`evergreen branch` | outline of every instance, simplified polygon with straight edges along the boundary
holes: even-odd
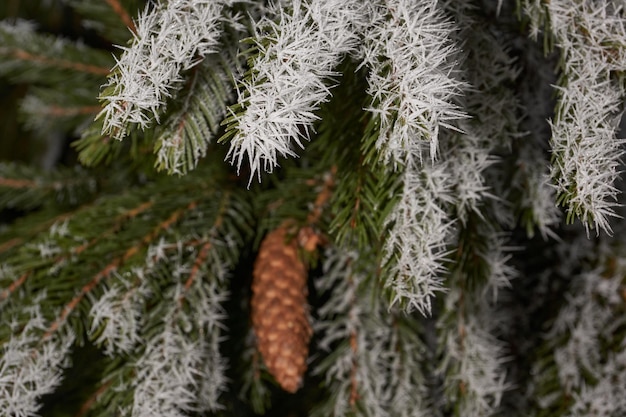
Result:
[[[225,120],[226,132],[220,141],[230,140],[230,146],[227,158],[240,170],[245,158],[249,159],[250,171],[250,180],[262,170],[270,172],[278,165],[278,157],[296,156],[293,144],[300,148],[304,147],[303,141],[309,141],[313,123],[320,118],[314,113],[330,98],[334,69],[346,55],[355,51],[357,40],[355,29],[365,17],[362,5],[355,1],[333,2],[312,0],[294,2],[290,9],[277,12],[278,23],[265,18],[256,24],[255,47],[251,49],[251,69],[240,82],[238,104],[230,108],[232,116]]]
[[[220,307],[227,295],[223,287],[230,262],[223,252],[235,250],[220,237],[214,240],[210,238],[189,261],[190,268],[183,267],[188,279],[180,281],[170,296],[179,301],[171,307],[164,305],[166,312],[153,315],[160,328],[147,342],[147,348],[137,363],[138,377],[135,387],[133,410],[138,415],[153,415],[156,406],[159,410],[178,409],[189,410],[216,410],[220,408],[219,397],[224,388],[224,362],[219,351],[219,345],[222,326],[221,322],[225,317]],[[224,219],[223,214],[233,215],[226,202],[231,200],[228,195],[224,195],[221,206],[215,214],[213,225],[208,229],[209,236],[221,230],[226,231],[225,226],[233,219]],[[197,280],[200,271],[210,280]],[[181,361],[197,363],[186,365],[175,365]],[[162,356],[170,358],[166,360],[154,360]],[[181,296],[188,300],[183,306]],[[193,368],[196,372],[186,372]],[[150,328],[150,322],[145,327]]]
[[[140,133],[135,131],[131,132],[129,137],[126,141],[122,142],[115,140],[111,136],[102,134],[103,121],[99,118],[82,131],[80,139],[72,143],[72,145],[78,153],[78,158],[81,164],[89,167],[93,167],[102,163],[109,164],[122,158],[128,157],[132,160],[136,161],[142,156],[150,154],[153,146],[151,140],[153,132],[149,131]]]
[[[378,268],[375,260],[357,259],[356,255],[332,248],[327,250],[323,267],[323,275],[316,285],[321,294],[331,291],[326,302],[319,310],[319,320],[316,324],[316,331],[322,334],[320,341],[320,348],[331,353],[315,367],[314,373],[323,374],[330,396],[319,409],[315,410],[315,415],[334,416],[355,415],[414,415],[418,413],[427,413],[425,398],[425,381],[420,369],[421,354],[423,347],[412,319],[387,310],[386,303],[379,299],[380,292],[377,288],[378,282],[370,276]]]
[[[498,340],[485,327],[485,320],[494,312],[488,310],[474,318],[474,314],[463,317],[463,313],[459,313],[458,321],[450,324],[449,331],[445,336],[445,358],[442,363],[449,363],[445,370],[446,374],[446,387],[450,408],[456,410],[456,416],[475,416],[498,415],[498,409],[504,392],[511,387],[505,382],[506,374],[503,364],[506,359],[503,354],[503,343]],[[459,304],[459,309],[463,310],[463,306]]]
[[[177,111],[172,113],[164,123],[163,128],[158,131],[154,148],[157,155],[156,165],[157,169],[165,169],[168,173],[185,174],[196,167],[200,158],[205,156],[209,145],[220,127],[221,122],[226,114],[227,105],[234,100],[234,92],[232,88],[232,75],[235,71],[235,63],[226,53],[209,55],[196,67],[191,75],[188,90],[180,93],[181,108]]]
[[[372,29],[365,32],[365,41],[362,47],[363,63],[371,69],[368,78],[368,92],[371,97],[371,104],[367,110],[372,112],[380,130],[375,144],[384,162],[399,165],[420,163],[425,148],[434,161],[438,150],[438,138],[440,126],[454,129],[452,121],[465,117],[464,113],[453,103],[453,99],[460,94],[464,83],[454,78],[455,64],[449,60],[455,48],[450,39],[452,28],[439,9],[436,0],[415,2],[408,0],[388,0],[379,2],[372,10]]]
[[[147,10],[138,18],[137,29],[132,46],[126,48],[109,76],[109,80],[100,97],[106,104],[98,116],[104,119],[103,133],[120,140],[128,134],[131,127],[136,126],[143,130],[150,126],[154,121],[158,122],[165,109],[165,101],[179,90],[183,82],[182,73],[198,64],[198,57],[202,58],[216,51],[222,29],[220,21],[222,10],[227,1],[195,1],[185,0],[158,5],[152,12]]]
[[[91,281],[84,285],[76,296],[67,303],[59,315],[47,328],[42,337],[42,341],[48,340],[66,321],[68,317],[76,308],[86,295],[91,291],[99,284],[101,280],[106,278],[116,271],[121,264],[122,258],[117,258],[93,276]]]
[[[423,314],[431,314],[431,300],[436,293],[443,290],[441,274],[445,270],[444,263],[446,255],[451,223],[446,212],[446,206],[453,201],[450,192],[449,178],[446,164],[431,165],[426,162],[421,168],[415,169],[408,166],[402,177],[403,185],[400,199],[385,220],[385,227],[390,231],[384,243],[384,255],[383,262],[387,273],[385,285],[389,292],[390,305],[398,304],[408,311],[416,309]]]
[[[243,400],[249,403],[253,411],[258,414],[264,414],[271,405],[271,401],[270,390],[267,384],[262,379],[262,372],[267,370],[257,347],[255,333],[251,326],[249,326],[243,341],[245,346],[241,354],[241,358],[242,362],[240,366],[243,373],[243,382],[238,396]]]
[[[91,280],[81,288],[78,294],[66,304],[61,313],[50,325],[44,334],[42,339],[47,340],[51,335],[55,333],[60,326],[65,323],[68,317],[75,309],[85,296],[91,292],[102,280],[107,278],[119,268],[124,262],[133,257],[144,247],[148,245],[163,231],[168,229],[179,220],[182,215],[188,211],[192,210],[196,207],[197,203],[193,201],[185,208],[174,211],[169,217],[161,222],[155,227],[138,242],[134,245],[128,248],[122,255],[115,258],[93,276]]]
[[[129,269],[139,270],[137,266],[133,267],[129,261],[139,253],[139,247],[148,246],[167,230],[171,230],[174,222],[178,223],[178,230],[187,230],[188,242],[197,241],[198,221],[204,222],[206,217],[197,211],[210,209],[215,216],[215,224],[207,230],[211,243],[204,248],[212,248],[210,257],[204,257],[204,253],[195,257],[195,265],[200,266],[201,260],[205,259],[210,266],[212,276],[223,277],[231,267],[224,265],[237,259],[237,254],[232,254],[241,244],[241,237],[237,235],[233,236],[233,226],[238,228],[242,221],[249,221],[248,214],[240,211],[243,207],[239,198],[234,198],[226,192],[216,210],[209,208],[214,206],[214,199],[203,197],[198,201],[186,198],[185,208],[180,208],[170,212],[147,232],[136,238],[134,243],[125,248],[123,252],[107,262],[88,282],[84,283],[77,294],[73,290],[74,286],[50,289],[55,299],[67,299],[59,313],[53,313],[55,317],[29,336],[40,350],[51,344],[56,344],[62,334],[61,330],[70,331],[81,327],[80,318],[69,325],[65,324],[72,312],[79,311],[88,295],[90,299],[99,299],[95,288],[104,288],[101,284],[105,278],[116,276],[115,271],[125,275]],[[198,352],[202,352],[202,362],[194,364],[194,368],[203,369],[203,373],[212,382],[193,384],[199,388],[199,395],[206,400],[200,401],[202,409],[213,410],[218,407],[217,399],[224,385],[219,378],[223,378],[224,366],[223,360],[219,358],[218,348],[221,338],[215,327],[216,320],[224,316],[218,308],[226,292],[222,289],[218,290],[212,283],[199,282],[198,278],[199,269],[193,280],[186,279],[185,298],[189,298],[189,303],[184,304],[174,303],[175,308],[180,311],[179,318],[187,317],[192,320],[200,320],[198,337],[204,347],[200,347]],[[119,214],[119,203],[112,206],[118,215],[112,222],[107,219],[109,233],[115,235],[115,230],[120,230],[119,238],[126,240],[135,233],[126,233],[127,228],[120,225],[136,218],[133,228],[137,226],[136,220],[154,224],[153,216],[141,216],[142,213],[154,213],[157,208],[154,203],[140,198],[138,204]],[[165,265],[171,264],[172,257],[158,257],[158,245],[149,247],[146,259],[148,269],[154,267],[154,275],[142,284],[159,284],[163,290],[172,287],[172,274],[162,278],[160,269]],[[79,261],[87,259],[102,250],[107,250],[106,245],[93,245],[100,231],[99,223],[93,223],[91,232],[96,237],[78,246],[72,252]],[[158,306],[147,325],[145,337],[150,339],[156,323],[162,323],[163,316]],[[30,268],[37,270],[38,279],[46,278],[47,274],[38,273],[48,264],[57,265],[60,257],[53,257],[50,261],[40,262]],[[82,215],[83,220],[90,215],[101,217],[107,205],[102,203]],[[188,256],[187,246],[177,244],[175,257]],[[46,251],[53,255],[59,252],[54,248],[59,242],[50,242]],[[180,184],[171,184],[176,193],[185,193],[185,187],[181,189]],[[11,306],[12,311],[18,311],[24,307],[14,302]],[[181,300],[179,290],[170,294],[174,300]],[[149,188],[140,192],[139,197],[153,194]],[[28,291],[37,291],[38,283],[29,284]],[[198,190],[198,181],[192,181],[186,185]],[[51,364],[50,372],[58,373],[59,365]],[[62,275],[72,274],[70,268],[60,269]],[[40,298],[27,302],[35,306],[41,301]],[[210,308],[207,297],[214,297],[214,302]],[[180,323],[177,318],[175,325],[184,327],[185,319]],[[59,355],[67,359],[69,353],[65,351]],[[145,290],[141,290],[140,297],[146,297]],[[23,404],[27,404],[26,397],[20,397]],[[186,271],[173,269],[174,274]],[[7,329],[2,329],[2,340],[5,335]],[[183,306],[185,311],[192,307],[192,312],[183,312]],[[161,308],[170,306],[166,303],[161,304]],[[55,385],[59,380],[51,380]],[[72,229],[76,234],[76,225]],[[116,199],[123,201],[123,196]],[[117,285],[115,280],[108,280]],[[134,398],[139,401],[140,396]]]
[[[3,59],[0,65],[0,73],[19,82],[32,82],[44,85],[55,85],[56,82],[66,84],[69,78],[74,82],[89,79],[99,79],[109,73],[111,62],[110,56],[104,52],[92,49],[80,44],[75,44],[36,33],[31,25],[23,21],[17,21],[14,25],[0,21],[0,55]]]
[[[1,254],[15,247],[16,246],[21,244],[24,240],[24,239],[16,237],[8,240],[1,244],[0,245],[0,254]]]
[[[96,105],[92,106],[84,106],[66,107],[62,107],[57,105],[53,105],[45,108],[40,113],[44,117],[52,116],[53,117],[69,117],[87,115],[93,115],[97,113],[102,107]]]
[[[68,213],[64,213],[50,217],[48,213],[44,213],[44,217],[43,221],[33,221],[32,218],[22,224],[19,219],[10,229],[11,235],[18,237],[16,237],[9,239],[0,245],[0,254],[4,254],[17,246],[21,245],[32,237],[58,224],[63,225],[70,216],[74,214],[72,211]],[[77,209],[77,211],[85,209],[89,206],[85,205]]]
[[[181,304],[184,298],[184,293],[187,292],[192,285],[201,269],[206,262],[209,255],[209,252],[212,246],[212,242],[207,242],[202,245],[194,262],[188,278],[183,287],[183,293],[178,300]],[[222,200],[222,203],[218,209],[213,225],[208,230],[212,230],[221,228],[224,218],[224,211],[226,207],[226,202],[228,199],[228,193]]]
[[[399,173],[390,171],[388,167],[380,163],[374,143],[378,133],[378,126],[369,113],[363,113],[364,103],[368,100],[364,91],[366,82],[364,74],[356,68],[354,63],[346,59],[342,64],[341,68],[344,75],[341,84],[335,88],[335,99],[323,105],[321,110],[322,120],[318,126],[319,136],[309,149],[313,156],[325,162],[330,170],[335,168],[333,193],[330,197],[330,218],[329,233],[338,245],[356,242],[361,249],[369,252],[372,247],[380,247],[383,239],[387,231],[384,226],[385,220],[397,202],[401,184]]]
[[[67,60],[54,58],[47,56],[32,53],[28,51],[19,49],[13,49],[6,55],[20,61],[24,61],[27,63],[33,63],[48,67],[70,70],[78,72],[82,72],[93,75],[100,76],[105,76],[109,74],[111,68],[93,65]]]
[[[324,208],[332,197],[332,193],[335,186],[335,178],[337,174],[337,167],[333,166],[328,173],[324,176],[322,187],[317,194],[311,210],[307,217],[306,223],[311,226],[312,226],[319,222],[322,216]]]
[[[517,190],[521,190],[519,203],[515,205],[520,207],[519,214],[520,221],[530,238],[534,234],[533,230],[536,226],[542,237],[554,236],[550,229],[560,221],[560,213],[555,202],[554,189],[551,185],[549,173],[536,167],[537,161],[547,162],[544,153],[535,146],[528,146],[519,150],[516,164],[518,171],[512,181]]]
[[[64,0],[64,2],[70,5],[80,16],[82,25],[97,32],[115,45],[122,45],[126,44],[131,36],[137,32],[133,18],[137,16],[140,6],[145,2],[134,0]]]
[[[93,198],[98,186],[96,178],[86,174],[78,167],[72,170],[68,169],[58,169],[52,172],[45,172],[41,169],[10,163],[0,163],[0,207],[19,209],[31,209],[55,205],[59,207],[70,205],[77,205]]]
[[[20,189],[27,188],[33,188],[37,185],[35,181],[22,179],[4,178],[0,178],[0,186],[8,188],[16,188]]]
[[[442,309],[445,313],[438,319],[439,344],[442,357],[439,372],[444,377],[444,389],[447,405],[458,416],[476,416],[499,415],[503,395],[513,387],[507,380],[505,346],[503,342],[497,338],[499,329],[505,328],[511,318],[501,315],[496,319],[492,317],[501,290],[511,286],[510,282],[516,273],[507,263],[510,257],[506,252],[504,237],[490,220],[492,207],[486,205],[484,212],[472,214],[464,225],[459,225],[458,247],[449,269],[448,293]]]
[[[90,122],[100,109],[91,91],[98,87],[94,84],[89,87],[85,84],[84,88],[78,88],[69,92],[65,88],[61,91],[55,88],[30,88],[28,93],[22,100],[20,104],[20,111],[25,127],[46,134],[51,131],[60,131],[73,132],[77,130],[77,126],[84,126],[86,122]]]
[[[87,400],[82,403],[79,409],[73,417],[83,417],[90,412],[92,408],[97,402],[99,397],[113,385],[113,380],[109,380],[104,382],[99,386],[97,390],[92,393]]]
[[[626,412],[624,376],[623,370],[626,363],[625,345],[626,337],[624,314],[626,307],[619,293],[626,283],[624,279],[624,266],[619,248],[601,245],[595,249],[600,253],[596,265],[571,265],[581,271],[572,278],[571,285],[564,298],[565,306],[560,309],[555,321],[544,335],[541,350],[544,356],[538,356],[533,366],[535,407],[539,416],[550,415],[557,411],[565,415],[578,416],[602,413],[616,415]]]
[[[35,415],[41,407],[41,399],[44,395],[49,394],[61,383],[61,369],[69,365],[67,358],[74,340],[73,334],[60,335],[41,344],[37,342],[38,334],[45,326],[45,321],[41,308],[37,303],[45,299],[45,294],[37,297],[36,303],[23,311],[19,321],[15,316],[5,316],[9,319],[0,326],[3,344],[0,360],[0,369],[2,373],[0,380],[0,409],[9,415],[16,416],[28,416]],[[10,330],[10,336],[5,340],[5,331]]]
[[[440,151],[449,167],[455,214],[463,225],[476,213],[483,215],[485,204],[500,204],[502,209],[494,210],[494,221],[504,221],[512,225],[514,218],[503,202],[509,191],[504,181],[508,178],[509,165],[505,158],[522,135],[519,118],[520,108],[515,92],[501,86],[518,81],[520,70],[512,56],[513,40],[491,30],[487,21],[493,17],[483,15],[469,3],[455,2],[445,6],[460,30],[450,34],[456,43],[463,45],[464,51],[459,51],[448,60],[463,63],[462,70],[457,70],[456,74],[467,86],[462,97],[455,97],[455,102],[470,116],[454,122],[456,129],[443,129],[440,134]],[[539,170],[541,158],[534,162]],[[484,67],[489,67],[490,71],[484,71]],[[551,201],[544,201],[545,206]]]
[[[556,0],[541,6],[526,1],[525,6],[533,25],[537,27],[544,22],[549,23],[548,28],[561,52],[562,72],[557,90],[558,96],[554,119],[551,123],[552,132],[551,145],[553,153],[551,171],[551,176],[557,188],[557,202],[566,208],[568,222],[580,217],[587,230],[594,229],[611,233],[610,218],[615,216],[614,208],[619,190],[614,186],[623,153],[622,146],[624,141],[616,138],[616,130],[623,98],[626,69],[626,44],[623,38],[625,18],[615,11],[611,2],[588,3],[584,2],[575,4],[566,1]]]
[[[122,227],[123,222],[137,216],[152,206],[152,202],[148,201],[141,204],[135,208],[128,211],[120,215],[114,222],[114,224],[109,230],[105,231],[98,236],[76,247],[72,248],[70,252],[64,255],[61,255],[55,258],[53,268],[60,267],[66,263],[72,256],[79,255],[90,247],[91,247],[114,234]],[[32,271],[28,271],[20,276],[20,278],[10,284],[8,288],[4,290],[0,295],[0,302],[1,302],[8,298],[18,288],[24,283]],[[66,219],[70,216],[66,214],[62,219]],[[14,243],[18,245],[21,241]],[[2,248],[0,246],[0,253],[2,252]],[[60,220],[56,219],[55,224]]]
[[[242,207],[239,198],[228,192],[216,195],[212,193],[208,198],[203,198],[191,212],[179,221],[177,228],[182,234],[175,243],[167,243],[162,239],[148,247],[144,263],[126,266],[115,275],[104,293],[91,307],[91,332],[97,344],[104,344],[108,355],[118,352],[128,352],[135,348],[136,343],[144,339],[139,333],[144,328],[149,329],[160,328],[163,315],[150,316],[150,320],[141,318],[145,303],[156,294],[166,291],[180,278],[187,276],[177,288],[175,299],[179,309],[190,306],[182,302],[191,295],[190,289],[202,284],[199,280],[204,274],[207,265],[211,265],[216,262],[216,253],[220,254],[219,263],[212,267],[220,269],[223,262],[234,262],[237,258],[236,250],[242,243],[239,230],[233,229],[233,225],[239,226],[241,221],[247,221],[245,213],[240,212]],[[185,264],[180,263],[189,257],[192,249],[197,255]],[[211,224],[205,224],[207,217],[212,219]],[[200,230],[204,231],[202,237],[197,236]],[[120,317],[117,312],[124,312]],[[146,239],[140,240],[147,244]]]
[[[24,272],[18,279],[14,281],[5,289],[0,293],[0,304],[6,300],[13,293],[20,287],[21,287],[28,278],[31,272]]]
[[[197,277],[199,272],[203,265],[206,261],[209,255],[209,251],[212,245],[211,242],[206,242],[201,248],[194,262],[188,278],[184,284],[182,293],[177,300],[180,305],[184,300],[186,292],[190,289]]]

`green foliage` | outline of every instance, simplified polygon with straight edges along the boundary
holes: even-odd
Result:
[[[162,126],[157,129],[154,151],[157,155],[156,168],[160,170],[164,170],[171,174],[185,174],[195,168],[200,160],[206,155],[207,148],[220,129],[220,125],[226,113],[227,105],[234,100],[232,73],[236,72],[236,61],[232,58],[216,54],[208,57],[197,67],[192,69],[187,88],[180,92],[174,108],[163,122]]]
[[[566,59],[561,56],[561,79],[533,79],[532,71],[553,71],[552,58],[538,55],[526,35],[542,37],[549,51],[559,51],[558,23],[550,20],[557,1],[518,2],[519,20],[502,2],[432,2],[430,8],[451,18],[437,28],[459,27],[432,69],[446,68],[443,79],[466,91],[417,115],[439,127],[436,156],[390,161],[388,143],[379,140],[384,111],[389,132],[409,122],[400,116],[396,94],[410,94],[388,89],[390,109],[378,109],[382,97],[369,96],[372,62],[384,63],[376,74],[393,84],[404,76],[393,72],[392,56],[367,57],[369,64],[360,64],[365,48],[341,55],[341,64],[316,74],[314,108],[291,125],[301,148],[253,183],[247,163],[232,169],[227,151],[250,104],[250,91],[265,81],[255,67],[279,35],[279,20],[294,13],[292,4],[284,4],[283,17],[268,12],[265,2],[228,4],[219,14],[220,37],[216,51],[199,58],[171,79],[173,87],[150,115],[153,124],[130,123],[123,141],[104,133],[97,93],[124,48],[133,46],[134,18],[172,3],[136,0],[67,0],[59,2],[5,2],[0,5],[0,35],[0,131],[2,144],[24,140],[15,127],[3,124],[19,111],[21,123],[39,137],[64,136],[62,163],[52,169],[0,161],[0,402],[26,386],[33,406],[22,414],[47,416],[182,415],[457,416],[519,415],[560,416],[602,415],[593,398],[612,398],[618,411],[625,382],[626,300],[624,225],[617,224],[614,237],[589,240],[583,227],[560,227],[556,203],[566,209],[566,220],[596,221],[575,199],[583,182],[563,162],[585,138],[580,135],[560,149],[547,131],[563,120],[576,125],[576,113],[560,105],[567,97]],[[249,306],[253,265],[263,236],[286,221],[313,231],[318,245],[300,252],[309,270],[309,311],[314,332],[305,384],[295,395],[284,393],[268,372],[254,343]],[[62,32],[50,25],[32,26],[14,18],[19,15],[46,21],[44,14],[69,16],[76,26]],[[434,294],[426,316],[409,312],[401,291]],[[417,136],[397,146],[400,155],[424,148],[423,138],[435,135],[420,121]],[[551,144],[553,180],[563,177],[569,185],[552,199],[546,175]],[[399,10],[389,10],[376,30],[407,24],[406,15],[392,22]],[[472,117],[458,121],[434,120],[440,104],[451,118],[459,108]],[[534,84],[560,84],[556,106]],[[623,73],[615,66],[609,90],[623,92]],[[370,49],[392,54],[385,43],[403,40],[400,32]],[[391,2],[374,2],[363,14],[385,11]],[[36,367],[42,378],[24,382],[21,378]],[[111,85],[100,94],[105,103],[117,89]],[[622,45],[610,45],[611,57],[618,56]],[[313,92],[295,89],[294,98]]]
[[[18,164],[0,163],[0,209],[9,209],[30,210],[44,207],[75,206],[93,199],[99,188],[97,179],[78,166],[72,169],[60,169],[53,172],[45,172],[34,167]]]

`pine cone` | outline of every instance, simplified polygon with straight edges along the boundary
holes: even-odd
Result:
[[[312,331],[308,319],[307,292],[307,271],[305,265],[299,256],[296,239],[288,239],[288,226],[282,226],[268,234],[262,242],[254,267],[253,274],[251,308],[253,326],[257,339],[259,350],[269,371],[284,390],[292,393],[298,390],[307,367],[308,347]]]

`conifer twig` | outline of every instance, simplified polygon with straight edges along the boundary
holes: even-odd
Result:
[[[106,2],[120,18],[120,19],[129,29],[134,34],[136,34],[137,30],[134,23],[132,19],[126,10],[118,0],[105,0]]]
[[[251,180],[262,171],[272,172],[278,164],[278,157],[296,156],[294,147],[304,148],[303,142],[309,140],[313,123],[319,118],[315,113],[321,104],[330,98],[334,70],[344,55],[354,52],[357,46],[357,29],[365,18],[364,6],[356,1],[303,0],[294,2],[288,10],[277,10],[278,23],[266,18],[256,24],[257,37],[252,69],[249,75],[240,81],[238,105],[232,111],[232,115],[227,121],[227,132],[221,140],[230,140],[228,159],[240,170],[245,159],[249,162]]]
[[[21,49],[14,49],[11,54],[15,58],[19,60],[26,61],[67,70],[71,70],[99,76],[105,76],[109,74],[110,68],[93,65],[62,59],[57,59],[42,55],[37,55]]]
[[[93,277],[88,283],[84,285],[76,296],[66,304],[61,313],[49,326],[41,340],[46,340],[65,322],[68,317],[87,294],[91,292],[102,280],[108,277],[113,273],[126,261],[138,253],[140,249],[146,246],[156,238],[160,232],[168,229],[184,215],[187,211],[192,210],[196,207],[197,203],[193,201],[184,209],[180,209],[175,211],[166,219],[161,222],[138,242],[134,245],[130,247],[121,255],[115,258],[99,271]]]
[[[165,107],[166,100],[174,95],[183,84],[182,72],[190,69],[199,63],[198,57],[202,58],[217,51],[221,28],[221,11],[226,1],[192,0],[181,0],[165,4],[159,3],[152,11],[146,10],[138,19],[133,45],[123,48],[123,53],[109,76],[109,81],[102,93],[101,98],[106,104],[98,116],[104,118],[103,133],[118,139],[125,137],[130,126],[137,126],[141,129],[145,129],[155,121],[159,121]]]
[[[6,299],[26,281],[31,273],[30,271],[23,273],[18,279],[14,281],[5,289],[0,294],[0,302],[4,301]]]

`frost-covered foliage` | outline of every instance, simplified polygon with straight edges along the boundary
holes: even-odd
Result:
[[[543,336],[545,345],[549,347],[551,357],[538,361],[533,372],[538,404],[542,408],[549,411],[559,407],[564,398],[572,398],[568,416],[597,415],[620,415],[626,413],[626,387],[625,382],[626,368],[625,354],[626,338],[622,331],[626,325],[625,306],[626,299],[624,273],[626,265],[623,259],[614,257],[624,249],[603,244],[596,249],[603,263],[595,267],[591,266],[583,267],[583,271],[571,277],[572,282],[565,302],[548,332]]]
[[[110,91],[105,89],[104,97],[107,103],[101,113],[105,120],[104,131],[119,139],[128,133],[128,129],[134,125],[144,129],[160,118],[168,99],[172,97],[183,82],[182,72],[188,70],[199,63],[202,57],[217,51],[217,45],[221,36],[220,17],[226,1],[200,0],[174,0],[166,3],[159,2],[153,10],[147,9],[142,13],[137,21],[133,44],[129,47],[122,47],[124,53],[118,61],[109,78]]]
[[[2,345],[0,361],[0,407],[6,415],[18,417],[36,416],[41,407],[40,397],[51,393],[61,384],[62,376],[62,369],[69,366],[68,354],[74,341],[74,337],[71,332],[64,334],[58,334],[41,341],[41,337],[47,329],[48,325],[41,312],[41,304],[45,299],[45,294],[41,294],[33,305],[24,309],[25,317],[11,317],[11,314],[7,314],[2,325],[10,328],[14,333],[12,337]]]
[[[252,178],[262,170],[271,172],[278,164],[278,157],[295,156],[294,143],[300,148],[304,147],[303,141],[310,138],[312,124],[319,118],[314,114],[321,104],[330,98],[333,79],[340,75],[333,70],[346,55],[355,51],[359,41],[356,30],[364,24],[365,4],[358,1],[336,1],[314,0],[309,2],[296,0],[286,11],[279,8],[273,11],[278,19],[273,14],[265,17],[255,24],[255,54],[251,75],[240,81],[238,105],[245,111],[234,113],[230,121],[233,136],[231,140],[228,158],[240,169],[247,157]]]
[[[525,11],[530,16],[532,36],[537,37],[539,32],[546,30],[545,36],[559,48],[561,59],[561,77],[556,91],[559,97],[554,118],[551,122],[552,132],[551,146],[553,152],[552,177],[555,182],[560,204],[564,205],[570,218],[579,217],[585,220],[588,230],[593,228],[611,232],[609,220],[614,214],[614,205],[617,198],[617,188],[613,185],[618,175],[623,142],[615,137],[623,106],[625,88],[624,75],[626,68],[625,28],[623,3],[610,0],[594,2],[573,2],[566,0],[547,2],[525,1]],[[543,28],[544,22],[549,27]]]
[[[329,402],[315,411],[318,416],[340,416],[349,414],[354,409],[361,409],[364,416],[393,416],[427,415],[428,404],[426,387],[419,383],[426,378],[418,372],[420,364],[425,358],[426,350],[416,327],[417,321],[405,316],[398,310],[388,311],[372,276],[373,271],[362,270],[357,254],[329,248],[323,268],[323,275],[316,283],[318,291],[331,293],[329,299],[319,310],[320,318],[316,324],[316,331],[322,335],[318,343],[327,357],[319,362],[314,372],[322,374],[332,393]]]
[[[623,113],[626,96],[626,6],[623,0],[274,0],[66,0],[62,2],[5,0],[0,6],[0,122],[3,147],[17,108],[30,135],[74,136],[78,160],[90,168],[43,170],[14,163],[0,163],[0,411],[14,417],[41,415],[109,416],[298,415],[313,411],[321,416],[613,416],[626,414],[626,298],[623,205]],[[289,224],[289,236],[309,274],[309,287],[293,289],[289,280],[276,279],[280,291],[297,291],[298,309],[314,323],[308,368],[300,391],[287,398],[264,365],[251,325],[251,284],[263,237],[281,224]],[[47,33],[59,22],[37,25],[9,17],[28,2],[55,16],[72,16],[65,38]],[[268,337],[271,349],[294,349]],[[77,399],[60,406],[57,401],[75,392]],[[75,161],[69,149],[63,161]]]
[[[368,92],[372,98],[372,106],[367,109],[377,115],[380,125],[376,145],[380,150],[386,163],[412,166],[421,163],[423,154],[434,160],[437,155],[440,128],[454,128],[452,121],[465,116],[462,110],[458,109],[452,100],[460,91],[463,83],[453,77],[458,63],[453,60],[455,47],[450,35],[453,31],[452,22],[445,17],[437,1],[420,1],[400,0],[396,1],[373,2],[370,27],[364,34],[364,42],[359,51],[363,58],[363,64],[369,67]]]
[[[391,266],[389,275],[384,284],[391,289],[393,295],[391,305],[397,304],[404,305],[408,312],[415,309],[424,314],[431,312],[431,301],[436,292],[443,290],[442,279],[443,261],[445,257],[450,233],[450,221],[443,207],[451,201],[450,188],[445,175],[445,165],[431,165],[427,163],[419,170],[407,169],[402,179],[404,184],[401,198],[387,220],[391,225],[390,236],[386,239],[385,246],[387,261]]]

